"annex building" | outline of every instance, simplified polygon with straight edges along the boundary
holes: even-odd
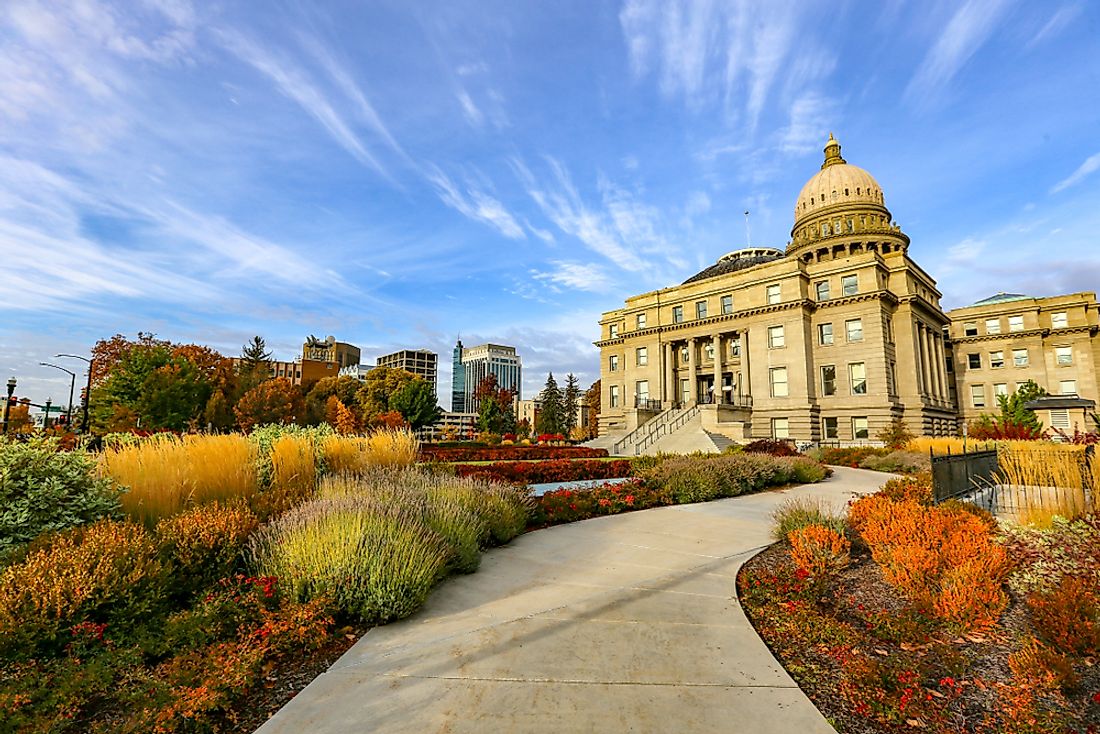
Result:
[[[623,307],[603,314],[600,323],[601,396],[600,435],[614,437],[616,452],[639,453],[686,429],[727,441],[769,437],[841,442],[871,439],[896,416],[902,418],[913,433],[954,436],[962,421],[995,406],[995,394],[1031,377],[1053,394],[1068,391],[1097,399],[1098,309],[1093,293],[1040,299],[1000,296],[945,314],[934,279],[909,256],[910,239],[893,220],[880,185],[868,172],[844,161],[839,143],[830,134],[821,168],[805,185],[795,201],[791,239],[785,249],[753,248],[733,251],[682,284],[628,298]],[[1012,361],[1022,348],[1029,355],[1024,366]]]

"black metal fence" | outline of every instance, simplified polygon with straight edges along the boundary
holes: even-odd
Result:
[[[949,499],[958,499],[970,494],[978,487],[994,483],[996,472],[998,468],[998,455],[996,447],[959,454],[948,454],[940,456],[931,456],[934,502],[939,503]]]

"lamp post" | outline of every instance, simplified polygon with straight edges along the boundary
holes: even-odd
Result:
[[[72,407],[75,385],[76,373],[71,371],[66,368],[56,365],[50,363],[40,362],[39,365],[58,369],[70,375],[71,376],[70,395],[67,412],[66,411],[67,418],[68,430],[72,430]]]
[[[94,359],[89,358],[73,354],[58,354],[54,357],[63,357],[80,359],[88,363],[87,374],[87,383],[84,397],[82,401],[82,408],[83,414],[81,428],[81,433],[88,433],[89,429],[88,423],[89,417],[89,411],[90,395],[92,380],[92,371]]]
[[[17,385],[16,377],[12,376],[7,382],[7,397],[4,403],[3,412],[4,421],[3,432],[6,435],[8,431],[9,420],[10,416],[10,408],[13,395]]]
[[[52,399],[48,397],[44,405],[44,411],[43,432],[47,431],[49,427],[49,416],[51,408]]]

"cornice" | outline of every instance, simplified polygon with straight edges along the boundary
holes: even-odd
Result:
[[[1085,325],[1054,329],[1046,328],[1034,329],[996,334],[986,334],[970,336],[950,336],[950,342],[960,344],[985,342],[1009,339],[1015,339],[1032,336],[1037,336],[1044,339],[1066,334],[1084,333],[1095,334],[1100,330],[1098,326]]]

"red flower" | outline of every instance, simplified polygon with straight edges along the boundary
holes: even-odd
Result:
[[[627,495],[625,499],[625,503],[628,505],[633,505],[635,497],[631,494],[632,495]]]

